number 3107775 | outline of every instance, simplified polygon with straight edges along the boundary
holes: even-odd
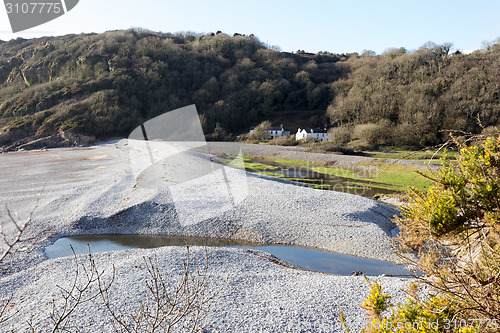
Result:
[[[8,14],[14,13],[17,14],[48,14],[52,13],[57,14],[61,13],[63,10],[60,3],[48,2],[36,2],[12,3],[8,2],[5,4]]]

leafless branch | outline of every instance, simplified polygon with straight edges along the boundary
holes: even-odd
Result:
[[[106,290],[102,289],[100,294],[105,305],[114,320],[113,326],[116,332],[170,332],[181,325],[184,332],[193,332],[199,329],[202,321],[210,310],[210,304],[221,291],[224,286],[212,293],[208,293],[207,286],[210,276],[208,272],[208,255],[205,248],[205,260],[204,267],[192,264],[189,247],[186,245],[187,257],[183,264],[181,281],[173,282],[172,276],[166,280],[160,270],[157,258],[144,258],[145,266],[149,277],[146,283],[148,294],[147,298],[138,302],[137,306],[131,315],[126,315],[112,304],[112,295]]]
[[[84,264],[78,263],[78,258],[75,253],[73,247],[71,247],[74,256],[75,266],[75,274],[72,284],[67,288],[57,286],[61,292],[61,297],[52,301],[53,309],[50,317],[53,323],[52,332],[66,332],[76,328],[71,325],[70,317],[80,305],[94,300],[100,296],[101,292],[107,292],[114,280],[115,276],[115,270],[113,265],[113,271],[111,279],[104,283],[103,278],[105,270],[99,270],[89,248],[88,261],[88,267]]]
[[[19,221],[19,216],[15,213],[13,214],[11,210],[6,206],[7,216],[15,228],[15,234],[13,237],[9,237],[3,228],[5,223],[0,223],[0,238],[2,242],[1,246],[3,249],[0,253],[0,263],[9,255],[19,252],[24,252],[29,250],[39,243],[47,239],[52,234],[47,234],[42,237],[40,233],[30,237],[23,237],[24,234],[29,225],[32,223],[33,215],[38,207],[40,196],[38,194],[34,207],[31,211],[27,219],[23,222]]]

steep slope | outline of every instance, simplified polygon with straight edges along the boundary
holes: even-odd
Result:
[[[33,135],[40,137],[56,134],[61,131],[103,138],[126,135],[144,121],[167,111],[195,103],[198,108],[205,133],[212,133],[218,124],[218,135],[221,140],[225,135],[246,130],[248,126],[265,119],[275,111],[290,110],[325,110],[331,99],[330,84],[346,72],[337,64],[339,57],[332,55],[291,54],[267,49],[256,37],[237,35],[230,37],[222,33],[198,36],[165,34],[135,29],[94,34],[73,35],[26,40],[18,39],[0,44],[0,125],[7,132],[0,136],[0,145]]]

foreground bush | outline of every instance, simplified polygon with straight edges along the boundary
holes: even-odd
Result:
[[[423,300],[418,297],[419,293],[414,285],[406,303],[398,305],[390,310],[390,296],[383,294],[381,286],[377,283],[371,285],[372,292],[363,306],[372,321],[365,332],[497,332],[500,327],[500,147],[500,137],[476,137],[476,144],[468,146],[455,140],[460,150],[455,165],[445,161],[438,171],[421,174],[435,182],[426,193],[413,188],[409,192],[410,202],[401,209],[402,218],[395,218],[401,232],[397,242],[399,253],[426,274],[420,278],[431,290]],[[417,254],[418,260],[410,260],[409,252]]]
[[[362,306],[368,313],[369,320],[363,332],[367,333],[394,332],[408,333],[413,332],[456,332],[463,333],[467,332],[474,333],[481,331],[481,327],[494,330],[500,328],[500,324],[495,320],[464,318],[460,318],[461,312],[453,303],[452,299],[448,296],[444,296],[432,294],[427,295],[425,300],[419,297],[418,283],[411,284],[408,291],[409,295],[405,303],[399,303],[394,306],[391,302],[392,295],[383,293],[382,287],[376,280],[373,284],[369,283],[371,287],[371,292],[369,296]]]

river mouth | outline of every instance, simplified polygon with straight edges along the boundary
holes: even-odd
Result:
[[[45,253],[49,259],[73,255],[70,245],[72,246],[76,254],[87,254],[89,245],[92,253],[140,248],[154,248],[166,246],[183,246],[187,244],[194,246],[240,248],[267,252],[280,259],[307,270],[347,276],[360,273],[370,276],[378,276],[384,274],[388,276],[401,276],[410,277],[411,273],[402,265],[397,265],[391,262],[373,259],[363,258],[315,249],[285,245],[269,245],[260,243],[221,239],[197,237],[171,236],[131,235],[86,235],[60,238],[51,245],[45,248]]]

